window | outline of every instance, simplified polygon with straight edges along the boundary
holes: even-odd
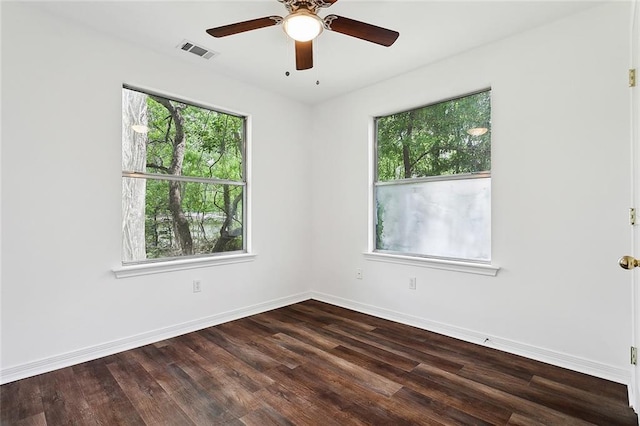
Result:
[[[127,264],[246,251],[246,239],[244,222],[246,205],[245,138],[246,118],[177,100],[124,87],[122,91],[122,242],[122,263]]]
[[[376,252],[434,258],[488,263],[491,259],[491,141],[490,90],[488,90],[412,110],[376,118],[374,201],[374,238]]]

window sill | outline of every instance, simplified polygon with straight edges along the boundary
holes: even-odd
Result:
[[[452,271],[491,276],[496,276],[500,267],[492,265],[458,261],[426,258],[378,253],[371,252],[364,253],[365,259],[372,261],[392,263]]]
[[[256,254],[243,253],[233,255],[209,257],[179,260],[163,261],[155,263],[151,263],[121,266],[112,270],[117,278],[126,278],[138,276],[200,268],[222,265],[249,262],[255,260]]]

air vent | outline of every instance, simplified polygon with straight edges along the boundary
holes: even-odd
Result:
[[[194,54],[205,59],[209,59],[215,56],[219,55],[219,53],[202,47],[195,44],[187,40],[183,40],[177,47],[177,48]]]

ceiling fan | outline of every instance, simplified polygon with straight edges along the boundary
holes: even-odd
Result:
[[[335,15],[329,15],[322,19],[317,15],[318,9],[330,7],[339,0],[276,0],[283,4],[289,13],[286,17],[270,16],[236,23],[209,29],[205,31],[212,36],[218,38],[258,29],[282,24],[285,33],[295,41],[296,70],[305,70],[313,67],[313,53],[312,44],[314,39],[325,29],[343,34],[388,47],[392,45],[399,36],[398,32],[355,20]]]

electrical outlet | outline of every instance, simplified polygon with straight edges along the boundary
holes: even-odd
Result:
[[[201,292],[201,281],[199,280],[193,280],[193,291],[194,293]]]
[[[411,277],[409,280],[409,289],[414,290],[416,290],[416,277]]]
[[[356,271],[356,279],[362,280],[363,278],[363,273],[361,268],[357,268]]]

